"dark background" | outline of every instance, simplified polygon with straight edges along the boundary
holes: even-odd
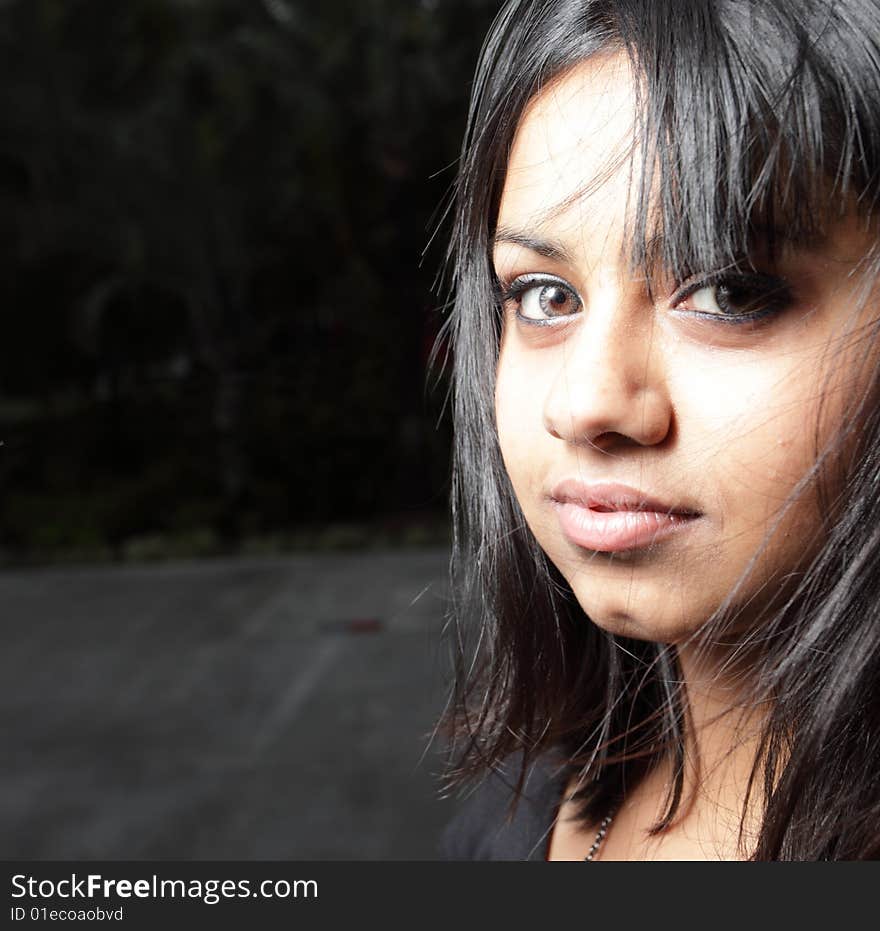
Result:
[[[427,378],[427,358],[441,321],[441,297],[431,289],[443,255],[441,241],[421,259],[452,178],[478,46],[498,3],[493,0],[372,0],[317,3],[296,0],[7,0],[0,5],[0,292],[3,326],[0,336],[0,543],[4,563],[152,558],[443,539],[445,532],[450,427],[441,414],[445,383]]]
[[[443,295],[432,289],[445,250],[445,229],[423,257],[452,182],[474,66],[495,0],[0,0],[0,583],[2,772],[0,826],[4,856],[35,858],[431,858],[451,801],[441,804],[433,731],[449,681],[440,635],[447,607],[449,423],[443,409],[447,376],[427,364],[443,315]]]

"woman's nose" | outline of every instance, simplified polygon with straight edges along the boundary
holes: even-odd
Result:
[[[625,320],[616,306],[594,307],[584,310],[575,330],[562,344],[560,366],[550,386],[544,405],[544,426],[550,434],[570,444],[604,448],[624,438],[639,445],[657,445],[669,435],[672,425],[673,409],[666,383],[661,349],[653,331],[653,321],[642,319],[638,322]]]

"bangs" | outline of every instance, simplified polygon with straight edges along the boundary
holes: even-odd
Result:
[[[627,208],[632,220],[626,250],[632,263],[652,274],[659,267],[675,275],[738,264],[758,249],[771,256],[780,248],[817,242],[845,214],[857,211],[868,222],[877,208],[880,155],[880,65],[876,2],[849,0],[844,11],[834,2],[811,0],[756,2],[752,0],[596,0],[589,2],[514,0],[502,9],[482,53],[458,184],[458,258],[466,265],[474,245],[491,240],[513,136],[530,99],[574,66],[613,51],[627,54],[635,79],[637,156],[642,165]]]
[[[850,3],[846,20],[829,3],[720,3],[644,1],[640,3],[605,4],[637,75],[637,129],[642,159],[629,252],[632,262],[652,272],[658,265],[680,277],[689,272],[737,264],[759,249],[770,256],[786,245],[800,246],[822,241],[830,226],[855,209],[868,221],[877,207],[880,92],[880,64],[867,15],[863,24]]]

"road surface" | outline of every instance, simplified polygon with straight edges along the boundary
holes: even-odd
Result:
[[[436,857],[438,834],[457,802],[438,799],[440,758],[427,741],[445,697],[447,647],[440,638],[447,598],[447,551],[435,549],[107,568],[6,571],[0,575],[3,759],[0,830],[5,858],[428,859]]]

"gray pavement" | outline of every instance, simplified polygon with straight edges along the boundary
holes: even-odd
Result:
[[[446,604],[448,555],[441,549],[115,568],[0,572],[0,599],[3,762],[0,801],[0,841],[5,858],[430,859],[437,856],[437,838],[456,803],[438,799],[440,758],[427,742],[445,697],[447,648],[440,635]]]

